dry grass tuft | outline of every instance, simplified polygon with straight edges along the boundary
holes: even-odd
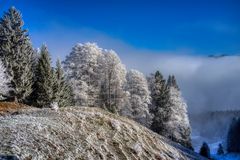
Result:
[[[27,107],[30,107],[28,106],[20,103],[12,102],[0,102],[0,116],[11,114],[13,114]]]

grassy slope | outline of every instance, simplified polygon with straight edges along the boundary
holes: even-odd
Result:
[[[0,130],[1,134],[0,139],[0,153],[3,155],[14,155],[22,159],[77,159],[150,159],[168,160],[173,159],[200,159],[201,157],[192,153],[192,152],[176,144],[168,142],[162,137],[133,121],[126,118],[111,114],[98,108],[69,107],[55,111],[48,109],[43,109],[29,108],[18,112],[17,114],[0,117]]]

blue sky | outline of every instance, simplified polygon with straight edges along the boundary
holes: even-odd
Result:
[[[121,48],[133,48],[139,50],[146,50],[156,52],[183,52],[206,55],[215,54],[240,54],[240,1],[236,0],[186,0],[152,1],[134,0],[130,1],[126,0],[82,0],[70,0],[66,1],[62,0],[0,0],[0,8],[1,14],[11,6],[14,6],[21,11],[25,22],[25,27],[29,29],[29,33],[36,48],[43,43],[47,43],[53,55],[62,57],[68,53],[73,45],[78,42],[95,41],[102,47],[111,48],[121,52],[127,51]]]
[[[167,77],[170,73],[176,75],[179,84],[183,94],[189,106],[189,111],[233,109],[239,107],[240,101],[239,97],[240,93],[240,88],[239,84],[240,78],[240,57],[234,56],[215,59],[206,57],[208,55],[217,54],[240,55],[240,0],[168,0],[163,1],[141,0],[86,0],[82,1],[64,0],[0,0],[0,15],[11,6],[14,6],[21,11],[25,22],[25,28],[29,29],[29,34],[35,47],[40,47],[42,43],[47,43],[51,54],[53,62],[58,58],[64,60],[65,56],[71,52],[71,48],[77,43],[96,42],[100,47],[115,50],[128,69],[137,69],[146,74],[153,72],[158,69]]]

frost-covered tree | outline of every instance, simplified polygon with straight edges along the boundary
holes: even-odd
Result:
[[[98,62],[101,75],[100,97],[100,106],[105,108],[110,111],[115,113],[119,113],[122,108],[125,104],[125,101],[126,93],[124,90],[124,85],[126,82],[126,69],[124,65],[122,64],[120,59],[116,53],[112,50],[105,50],[102,56],[100,56]]]
[[[170,83],[168,83],[167,87],[169,88],[170,104],[170,116],[167,122],[166,121],[167,129],[166,136],[174,141],[179,143],[186,147],[191,148],[192,148],[190,134],[191,134],[191,130],[188,116],[187,111],[187,105],[182,96],[180,90],[174,77],[175,76],[169,76],[168,82],[172,82]]]
[[[131,117],[136,121],[147,127],[150,127],[152,117],[149,111],[149,106],[151,102],[150,92],[148,88],[148,84],[146,79],[144,75],[140,72],[136,70],[131,70],[127,72],[127,77],[126,75],[127,82],[126,89],[130,94],[130,99],[129,99],[132,112],[131,114],[132,116]]]
[[[158,70],[155,74],[151,74],[150,78],[149,76],[148,79],[149,87],[151,92],[152,104],[150,110],[154,117],[153,116],[153,121],[151,127],[152,130],[164,136],[168,136],[167,132],[168,130],[167,129],[168,127],[166,123],[169,120],[170,116],[170,102],[169,89],[166,84],[166,82],[162,75]]]
[[[149,87],[151,91],[152,102],[151,111],[154,115],[153,122],[151,126],[152,130],[183,145],[184,146],[192,149],[191,141],[190,136],[191,131],[188,117],[187,112],[187,105],[181,95],[181,93],[174,76],[169,76],[167,84],[162,75],[158,70],[154,75],[152,74],[148,79]]]
[[[204,142],[201,147],[200,150],[199,154],[207,158],[210,158],[210,149],[207,143],[205,142]]]
[[[86,106],[88,104],[88,100],[89,98],[87,93],[88,91],[88,86],[86,82],[72,78],[73,79],[69,79],[68,82],[70,85],[71,86],[74,97],[74,104],[77,105],[82,106]]]
[[[40,55],[37,66],[36,71],[36,85],[33,85],[37,87],[34,89],[36,97],[35,102],[38,107],[50,107],[50,105],[53,101],[53,86],[55,81],[54,71],[52,67],[51,66],[51,61],[49,53],[46,45],[43,45],[41,48]]]
[[[11,78],[7,75],[6,70],[4,66],[0,60],[0,100],[2,100],[7,99],[5,98],[9,96],[10,87],[9,85],[10,79]]]
[[[98,47],[95,43],[87,43],[83,44],[78,44],[74,46],[71,53],[67,56],[65,61],[63,62],[64,66],[65,74],[66,72],[67,79],[70,83],[73,89],[74,97],[74,99],[77,105],[86,106],[98,106],[99,97],[100,85],[100,77],[99,66],[97,62],[99,57],[102,53],[102,49]]]
[[[233,119],[229,128],[227,138],[227,152],[235,152],[239,153],[240,151],[240,135],[239,137],[240,133],[240,118],[233,118]]]
[[[58,103],[59,108],[60,107],[64,107],[68,105],[72,105],[73,103],[73,96],[71,87],[68,84],[65,79],[64,73],[62,68],[61,65],[59,58],[56,63],[55,76],[54,80],[55,80],[53,87],[53,96],[54,102]]]
[[[33,75],[32,68],[32,61],[33,49],[31,45],[30,40],[28,36],[27,31],[23,29],[24,21],[23,23],[22,17],[19,11],[12,7],[8,11],[4,13],[3,18],[0,19],[0,57],[6,68],[8,75],[12,77],[10,84],[12,89],[11,93],[11,97],[13,97],[15,101],[22,102],[26,102],[26,100],[32,92],[32,86],[33,82],[32,79]]]
[[[132,112],[133,114],[133,108],[132,108],[130,100],[131,100],[131,96],[130,92],[125,89],[123,99],[122,101],[124,102],[124,105],[121,106],[119,113],[121,115],[129,118],[132,119],[134,118]]]

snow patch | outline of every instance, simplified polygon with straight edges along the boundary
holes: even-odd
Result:
[[[117,130],[118,131],[122,130],[121,129],[121,125],[118,121],[114,120],[111,120],[110,122],[113,129]]]
[[[143,149],[142,148],[141,144],[137,142],[138,143],[133,144],[131,148],[137,155],[140,155],[141,154]]]

